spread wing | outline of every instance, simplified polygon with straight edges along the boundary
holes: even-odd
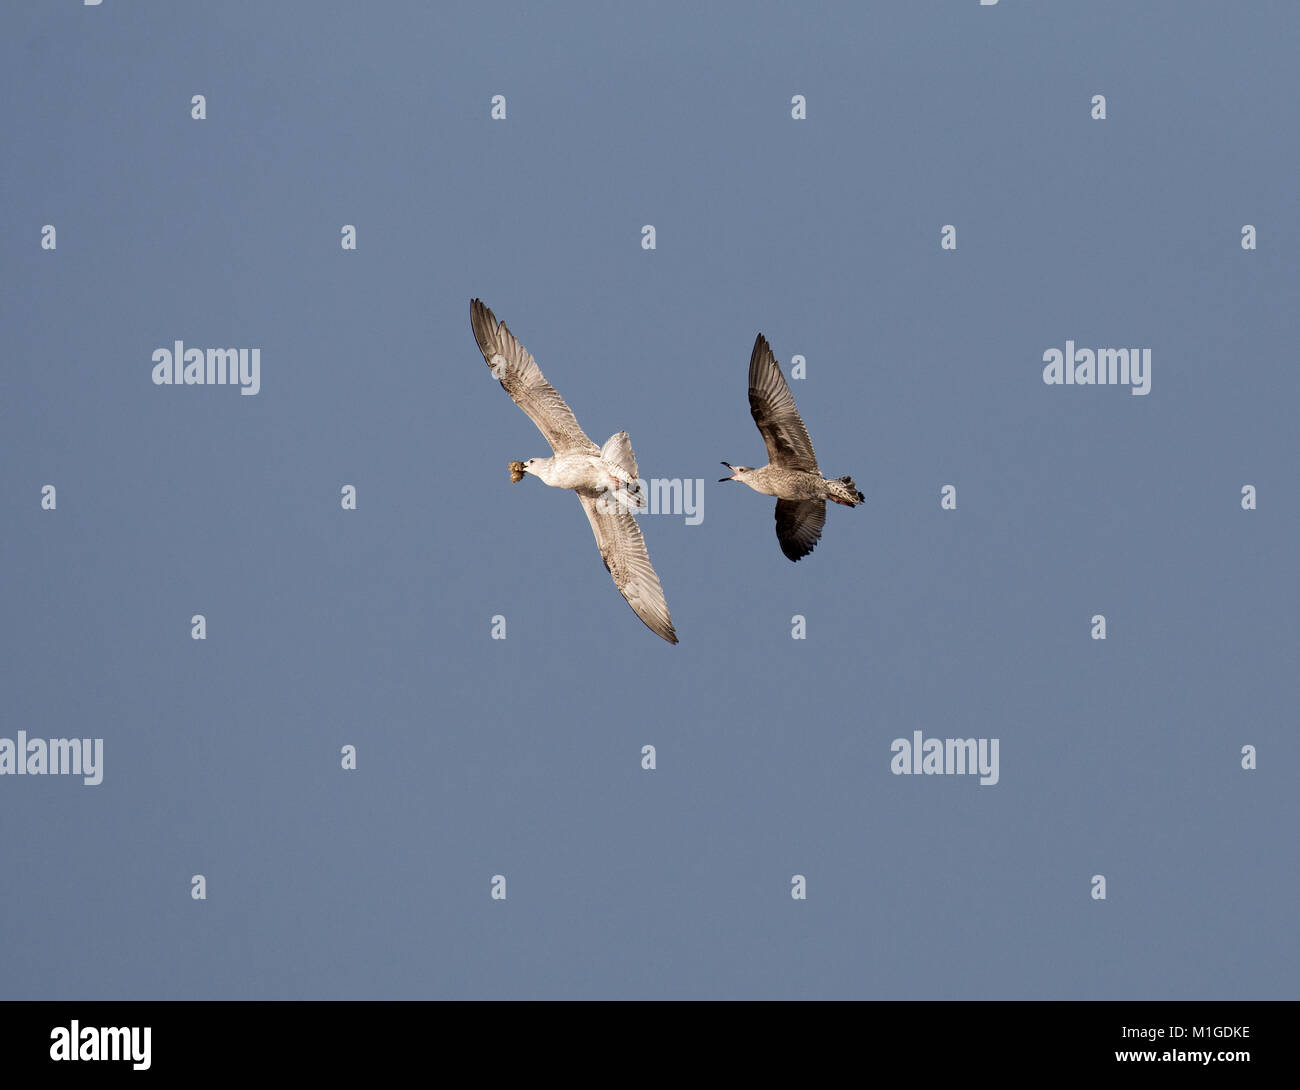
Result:
[[[813,446],[785,379],[765,337],[759,333],[754,344],[749,367],[749,397],[751,413],[766,445],[770,465],[776,467],[819,472]]]
[[[794,500],[778,499],[775,508],[776,532],[783,554],[792,561],[797,561],[811,552],[816,546],[823,531],[826,509],[825,501],[821,499]]]
[[[578,451],[599,454],[599,448],[582,431],[572,411],[555,389],[548,383],[531,355],[518,341],[503,322],[498,322],[493,312],[477,298],[471,301],[471,322],[476,340],[489,367],[518,406],[532,419],[556,454]]]
[[[603,503],[595,498],[579,494],[579,498],[589,520],[602,557],[618,589],[644,623],[659,636],[673,644],[678,642],[660,582],[649,560],[641,529],[631,513],[610,497]]]

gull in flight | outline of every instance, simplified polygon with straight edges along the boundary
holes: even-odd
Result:
[[[775,508],[776,533],[783,554],[792,561],[798,561],[815,549],[824,527],[827,499],[853,508],[865,500],[849,476],[825,480],[818,467],[813,446],[785,379],[765,337],[760,333],[756,338],[749,366],[749,408],[767,449],[770,464],[757,468],[721,463],[733,472],[731,476],[719,480],[743,482],[758,492],[778,497]]]
[[[495,378],[541,432],[553,450],[553,457],[510,462],[511,481],[518,482],[527,474],[535,475],[546,485],[576,491],[587,516],[606,567],[622,595],[647,627],[672,644],[678,642],[661,585],[648,556],[641,530],[631,510],[644,508],[636,460],[626,431],[614,434],[600,448],[582,431],[571,409],[545,378],[530,353],[479,299],[470,301],[471,324],[478,345]]]

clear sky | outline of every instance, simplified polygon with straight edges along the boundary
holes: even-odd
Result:
[[[0,998],[1296,998],[1297,860],[1297,206],[1300,7],[1290,3],[556,4],[106,3],[5,5],[0,17],[3,362],[0,367],[1,738],[103,738],[102,783],[66,776],[0,776]],[[703,479],[703,520],[648,514],[641,523],[682,643],[673,648],[643,627],[609,581],[577,501],[530,478],[511,486],[506,463],[550,450],[489,374],[469,327],[469,299],[480,296],[517,334],[597,442],[626,428],[646,478]],[[787,371],[803,355],[807,377],[790,383],[826,474],[853,476],[866,504],[830,509],[821,545],[797,565],[779,553],[770,499],[718,480],[721,462],[764,463],[746,400],[747,358],[760,330]],[[1151,390],[1043,383],[1044,353],[1076,347],[1151,349]],[[261,389],[153,384],[154,352],[186,347],[259,349]],[[892,743],[922,737],[998,739],[999,777],[893,774]]]

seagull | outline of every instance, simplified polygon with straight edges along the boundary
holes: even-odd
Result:
[[[470,305],[471,322],[476,341],[495,378],[541,432],[553,450],[553,457],[510,462],[512,483],[534,474],[546,485],[576,491],[587,516],[606,567],[624,598],[648,628],[670,643],[678,643],[661,584],[649,559],[643,536],[632,512],[644,508],[636,460],[626,430],[615,434],[600,448],[583,432],[569,406],[545,378],[531,355],[482,301],[473,298]]]
[[[755,341],[749,367],[749,398],[751,414],[764,440],[770,464],[755,468],[722,462],[733,474],[719,481],[740,481],[760,493],[778,497],[775,508],[776,533],[783,554],[794,563],[815,549],[824,527],[827,499],[854,508],[865,500],[849,476],[824,480],[817,464],[813,446],[785,379],[765,337],[760,332]]]

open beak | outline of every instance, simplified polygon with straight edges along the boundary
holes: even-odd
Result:
[[[733,471],[733,475],[728,477],[722,478],[719,479],[719,483],[734,480],[734,469]],[[729,464],[724,461],[720,463],[730,469],[734,468]]]

